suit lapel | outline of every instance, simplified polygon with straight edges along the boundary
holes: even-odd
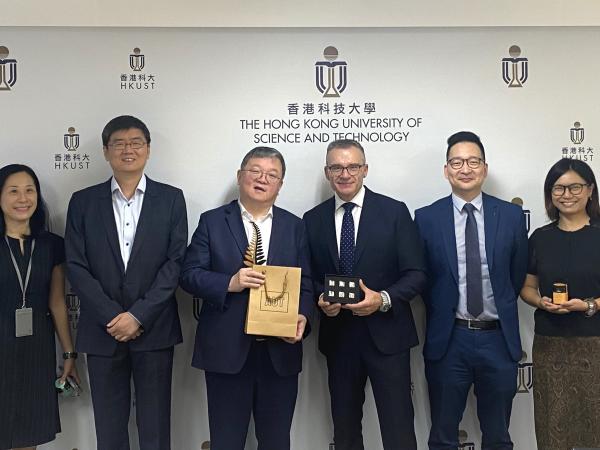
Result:
[[[248,246],[248,242],[242,221],[240,209],[236,199],[229,204],[225,210],[225,220],[230,231],[233,236],[239,250],[243,258]]]
[[[498,226],[498,206],[489,195],[483,194],[484,227],[485,231],[485,239],[486,257],[489,271],[491,272],[493,266],[496,237]]]
[[[110,178],[102,187],[102,192],[100,196],[100,210],[103,223],[111,250],[115,259],[117,262],[122,274],[124,271],[124,266],[119,246],[119,243],[112,202],[111,183]]]
[[[138,255],[150,230],[156,227],[152,226],[154,215],[155,202],[157,194],[156,184],[146,176],[146,190],[144,193],[142,208],[135,232],[135,236],[131,252],[128,263],[128,268]]]
[[[445,252],[447,257],[449,266],[456,283],[458,286],[458,261],[456,245],[454,214],[454,208],[451,195],[449,196],[446,204],[442,206],[443,210],[440,219]]]

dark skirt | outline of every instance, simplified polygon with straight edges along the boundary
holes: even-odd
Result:
[[[542,336],[535,334],[532,353],[533,365],[533,387],[535,426],[538,450],[570,450],[574,447],[600,447],[600,337],[560,337]]]

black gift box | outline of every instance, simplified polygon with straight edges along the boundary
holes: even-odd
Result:
[[[336,275],[325,275],[324,288],[324,300],[331,303],[338,303],[342,304],[357,303],[363,299],[364,295],[359,284],[359,278]]]

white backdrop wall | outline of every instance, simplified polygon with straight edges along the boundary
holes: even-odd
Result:
[[[326,141],[350,132],[364,143],[370,170],[366,183],[371,189],[405,201],[411,211],[450,193],[442,174],[446,136],[465,128],[479,133],[485,145],[490,169],[485,191],[507,200],[521,198],[533,229],[545,223],[541,184],[550,165],[565,155],[585,159],[597,170],[596,152],[600,149],[599,122],[600,34],[598,28],[538,28],[322,29],[181,29],[3,28],[0,43],[11,52],[0,61],[6,75],[0,84],[0,164],[19,162],[31,165],[40,176],[55,231],[62,235],[68,199],[73,191],[109,178],[110,170],[102,156],[100,132],[106,121],[119,114],[133,114],[145,120],[152,133],[151,157],[146,172],[153,178],[182,187],[186,196],[191,236],[201,212],[220,205],[236,196],[235,172],[243,155],[258,142],[276,147],[284,153],[289,169],[277,204],[299,215],[331,194],[323,176]],[[181,291],[178,297],[185,341],[175,351],[172,424],[174,450],[207,449],[209,440],[203,372],[190,367],[195,325],[193,300]],[[324,357],[318,353],[314,333],[305,343],[305,358],[292,434],[293,450],[329,450],[332,436]],[[511,426],[516,449],[535,449],[531,389],[532,310],[523,303],[520,308],[524,354]],[[82,398],[61,400],[62,434],[43,449],[95,449],[93,418],[87,382]],[[347,84],[338,97],[323,97],[315,82],[315,66],[327,45],[336,47],[347,69]],[[416,430],[420,449],[425,449],[430,421],[420,346],[412,352]],[[369,391],[365,408],[364,429],[366,449],[382,449],[373,399]],[[479,447],[478,424],[471,397],[461,427],[462,449]],[[509,88],[502,75],[503,60],[515,44],[527,62],[519,62],[516,74],[523,86]],[[422,301],[412,302],[421,338],[425,324]],[[67,295],[73,320],[77,315],[77,298]],[[252,431],[246,448],[256,448]],[[79,371],[86,373],[83,360]]]
[[[347,0],[341,1],[305,0],[301,2],[274,0],[172,0],[168,2],[160,0],[54,0],[50,3],[37,0],[0,0],[0,26],[113,26],[136,27],[413,27],[448,26],[600,26],[600,5],[591,0],[505,0],[501,1],[487,0],[418,0]]]

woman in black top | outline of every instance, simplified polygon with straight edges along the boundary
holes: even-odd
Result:
[[[600,314],[595,314],[600,306],[600,208],[595,177],[588,164],[578,160],[562,159],[551,168],[545,180],[544,191],[547,215],[553,222],[536,230],[530,238],[528,274],[521,295],[523,300],[535,307],[535,332],[532,355],[533,361],[534,403],[536,436],[539,450],[569,450],[575,447],[600,447],[600,387],[598,379],[600,375]],[[568,301],[561,304],[553,303],[553,283],[567,284]]]
[[[2,212],[0,225],[0,449],[32,448],[37,445],[53,440],[60,429],[55,381],[56,377],[55,329],[65,355],[64,369],[61,379],[72,376],[78,381],[74,360],[75,355],[69,331],[64,293],[64,274],[62,264],[64,260],[63,238],[46,231],[46,213],[38,179],[34,172],[27,166],[13,164],[0,168],[0,204]]]

